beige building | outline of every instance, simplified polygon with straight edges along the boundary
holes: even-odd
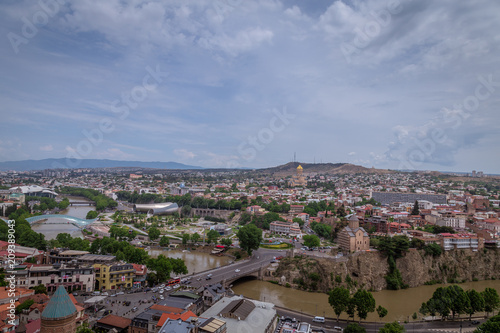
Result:
[[[307,184],[307,182],[303,174],[303,168],[300,164],[297,168],[297,172],[296,175],[292,176],[292,178],[290,181],[290,186],[295,187],[302,186],[306,186]]]
[[[359,227],[359,221],[355,214],[349,220],[349,225],[340,232],[338,236],[338,243],[340,248],[344,251],[349,253],[368,250],[370,243],[370,239],[368,233],[361,227]]]

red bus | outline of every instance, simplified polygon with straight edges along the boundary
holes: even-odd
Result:
[[[180,283],[180,279],[179,277],[175,277],[175,278],[170,279],[167,283],[166,285],[171,286],[176,285],[174,284],[178,284]]]

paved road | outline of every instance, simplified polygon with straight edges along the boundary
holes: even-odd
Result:
[[[242,277],[256,270],[263,266],[267,266],[273,259],[273,257],[282,256],[286,256],[286,251],[280,250],[259,249],[254,251],[251,258],[218,268],[194,274],[186,275],[186,277],[191,276],[191,282],[190,286],[197,287],[204,285],[217,283],[227,279],[240,276]],[[211,280],[206,280],[208,274],[212,274]],[[238,269],[241,272],[234,272]]]

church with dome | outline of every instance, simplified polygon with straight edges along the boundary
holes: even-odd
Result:
[[[289,183],[291,187],[301,187],[299,186],[305,187],[307,184],[307,182],[304,175],[303,174],[303,167],[300,165],[299,165],[296,170],[296,174],[292,176],[292,178]]]

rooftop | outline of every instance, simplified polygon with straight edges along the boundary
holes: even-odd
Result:
[[[61,319],[72,315],[77,312],[76,308],[68,294],[66,290],[63,286],[59,286],[54,294],[51,298],[44,310],[42,314],[42,319]]]

